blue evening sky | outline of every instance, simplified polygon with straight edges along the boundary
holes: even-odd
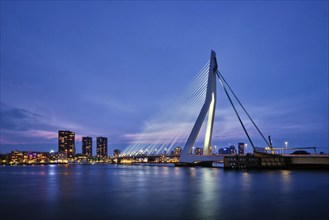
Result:
[[[275,147],[282,147],[285,140],[289,142],[289,147],[317,146],[328,153],[328,1],[135,1],[1,1],[1,119],[0,154],[14,149],[47,151],[51,149],[57,150],[57,130],[73,130],[79,139],[84,136],[104,136],[109,138],[110,154],[115,147],[122,149],[143,130],[148,121],[167,108],[178,95],[182,94],[188,83],[209,59],[211,49],[216,51],[220,70],[266,136],[271,134]],[[230,143],[236,145],[238,141],[248,142],[237,122],[233,112],[229,113],[229,106],[219,98],[213,144],[226,146]],[[223,138],[222,125],[227,133]],[[222,90],[218,87],[218,93],[223,94]]]

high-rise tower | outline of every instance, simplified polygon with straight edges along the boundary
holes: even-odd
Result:
[[[92,137],[82,137],[82,154],[88,157],[89,158],[93,157],[92,156]]]
[[[107,138],[105,137],[99,137],[95,138],[97,139],[97,158],[100,159],[108,156],[107,142]]]
[[[69,160],[70,159],[74,159],[75,153],[75,133],[71,131],[58,131],[58,152],[66,153]]]

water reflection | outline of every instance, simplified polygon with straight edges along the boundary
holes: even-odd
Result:
[[[249,173],[247,172],[243,172],[241,175],[242,187],[242,191],[246,192],[250,190],[251,182],[251,178]]]
[[[58,177],[57,172],[56,174],[57,169],[56,165],[50,165],[46,168],[48,168],[47,172],[48,174],[47,181],[44,183],[46,183],[44,187],[47,189],[47,193],[48,201],[56,201],[58,198],[59,192],[59,188]]]
[[[326,212],[329,201],[329,179],[328,172],[270,171],[257,171],[239,172],[225,171],[221,169],[198,168],[135,166],[102,165],[82,166],[50,166],[0,167],[0,186],[1,194],[0,207],[5,207],[1,213],[5,216],[10,214],[15,218],[25,218],[24,213],[37,209],[40,216],[51,216],[55,219],[65,219],[68,213],[76,218],[91,219],[100,214],[102,219],[221,219],[242,219],[250,216],[254,219],[282,219],[307,218],[321,219]]]
[[[217,173],[213,171],[218,171],[218,169],[203,169],[200,175],[199,187],[202,191],[198,194],[197,203],[197,215],[199,219],[215,219],[218,214],[219,210],[221,210],[221,205],[220,207],[221,201],[221,195],[219,187],[220,187],[220,182],[216,182],[217,178],[213,178],[215,177]]]
[[[281,171],[282,175],[281,174],[282,180],[282,188],[284,192],[288,192],[291,191],[291,171],[289,170],[285,170]]]

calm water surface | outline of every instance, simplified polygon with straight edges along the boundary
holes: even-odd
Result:
[[[246,172],[238,171],[227,171],[215,168],[195,168],[173,167],[142,166],[106,165],[75,165],[65,166],[50,165],[46,166],[8,166],[0,167],[0,199],[1,219],[143,219],[263,219],[328,219],[329,213],[329,171],[250,171]]]

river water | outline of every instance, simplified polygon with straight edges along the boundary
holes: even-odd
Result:
[[[328,219],[329,213],[329,171],[295,171],[288,170],[244,171],[229,171],[218,168],[193,168],[183,167],[112,165],[48,165],[46,166],[6,166],[0,167],[0,213],[1,219],[235,219],[288,219]]]

